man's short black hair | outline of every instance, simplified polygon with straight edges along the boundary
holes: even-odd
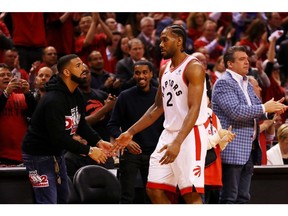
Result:
[[[183,50],[184,51],[185,51],[187,36],[187,34],[185,28],[181,25],[175,24],[173,24],[168,26],[165,28],[170,28],[172,32],[173,33],[181,37],[182,37],[183,43],[182,42]]]
[[[153,66],[151,62],[146,60],[139,60],[141,61],[136,61],[133,66],[133,71],[135,68],[135,66],[140,65],[147,65],[150,71],[153,72]]]
[[[79,57],[75,54],[67,54],[69,55],[62,56],[58,61],[57,65],[57,69],[59,73],[63,73],[63,71],[67,65],[70,61],[71,60]]]

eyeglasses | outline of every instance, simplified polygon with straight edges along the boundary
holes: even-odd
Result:
[[[12,73],[0,73],[0,77],[5,77],[5,75],[8,77],[12,77]]]

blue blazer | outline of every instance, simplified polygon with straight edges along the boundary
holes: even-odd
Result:
[[[224,151],[221,152],[222,163],[227,164],[241,165],[245,164],[248,160],[251,153],[252,147],[254,128],[254,118],[259,119],[265,118],[262,107],[260,99],[256,95],[251,84],[248,82],[248,94],[253,105],[249,106],[244,94],[242,90],[238,84],[236,80],[234,80],[230,72],[227,71],[218,79],[214,85],[212,92],[212,107],[213,111],[218,117],[220,121],[223,128],[227,130],[230,125],[232,125],[232,130],[236,135],[233,141],[227,145]]]

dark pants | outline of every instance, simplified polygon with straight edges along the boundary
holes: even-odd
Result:
[[[132,154],[127,151],[125,151],[123,155],[120,157],[119,170],[119,176],[121,187],[121,199],[120,203],[125,204],[131,204],[136,202],[134,202],[135,196],[135,191],[137,184],[137,175],[139,170],[141,175],[142,184],[140,188],[138,186],[138,190],[140,194],[136,194],[141,196],[140,200],[145,203],[151,203],[146,193],[146,187],[149,165],[149,163],[150,155],[141,154],[137,155]]]
[[[252,153],[245,165],[240,165],[222,164],[222,178],[223,186],[220,192],[220,201],[218,201],[222,204],[246,204],[249,202],[250,198],[250,187],[253,171],[253,164]]]
[[[56,157],[57,162],[59,166],[59,173],[56,173],[55,168],[54,156],[38,156],[23,154],[23,160],[27,170],[29,174],[29,178],[31,183],[33,187],[35,199],[36,203],[41,204],[62,204],[67,203],[69,191],[68,188],[67,174],[65,161],[63,156]],[[59,176],[61,180],[61,185],[56,181]]]

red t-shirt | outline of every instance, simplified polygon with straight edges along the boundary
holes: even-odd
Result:
[[[27,130],[27,121],[24,111],[28,108],[26,103],[24,94],[18,94],[13,92],[8,99],[5,108],[0,113],[0,158],[10,159],[11,160],[22,161],[22,148],[21,150],[22,141]]]
[[[100,34],[95,34],[91,44],[87,47],[83,48],[83,44],[86,36],[84,35],[79,36],[75,41],[75,52],[81,59],[85,64],[88,64],[88,57],[91,52],[95,50],[99,51],[102,55],[102,56],[104,63],[104,69],[108,71],[110,71],[110,67],[107,56],[106,51],[106,35],[103,33],[98,33]]]
[[[56,21],[60,19],[59,18],[65,13],[52,12],[54,13],[47,13],[46,26],[46,31],[47,45],[50,46],[54,46],[57,51],[57,53],[64,55],[73,53],[74,47],[74,33],[73,20],[71,15],[69,16],[65,22],[60,25],[58,25],[52,24]]]
[[[17,45],[29,47],[45,47],[46,45],[46,38],[43,13],[39,12],[31,13],[23,13],[17,12],[15,13],[11,13],[12,20],[13,24],[13,37],[14,45]]]

